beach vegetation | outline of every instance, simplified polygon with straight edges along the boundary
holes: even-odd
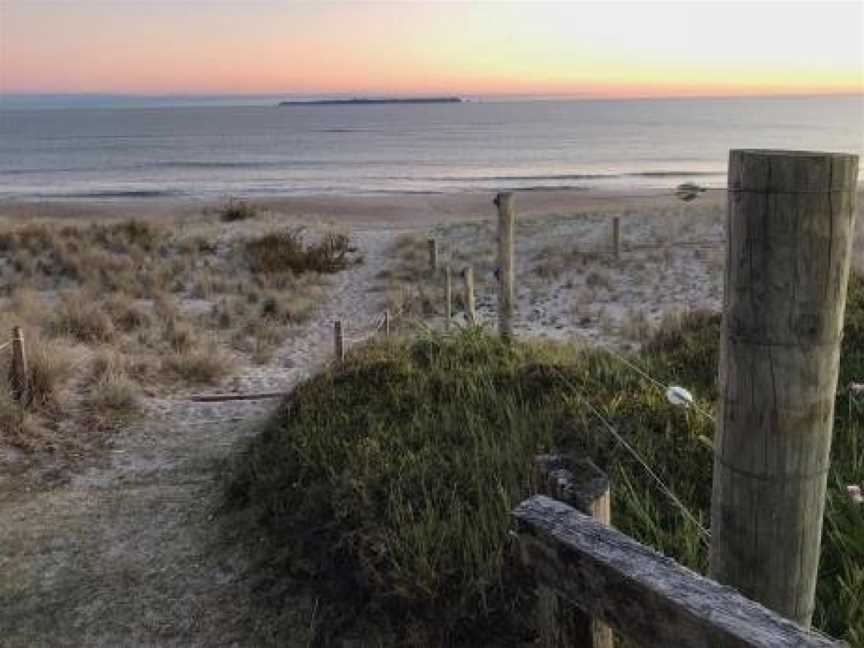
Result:
[[[363,636],[371,645],[454,646],[509,646],[536,640],[534,582],[520,567],[509,514],[517,503],[538,489],[531,463],[536,453],[570,451],[590,458],[610,475],[613,485],[613,524],[621,531],[704,574],[707,567],[707,543],[694,519],[707,528],[710,520],[713,420],[693,409],[673,408],[653,383],[604,350],[535,341],[505,342],[477,328],[373,342],[349,353],[345,361],[300,385],[242,454],[227,485],[228,511],[242,511],[260,521],[247,532],[264,538],[257,564],[280,583],[275,591],[305,592],[321,601],[315,640],[326,646],[342,636]],[[847,498],[844,485],[862,480],[864,407],[842,388],[837,395],[834,451],[829,482],[815,625],[858,646],[864,636],[864,575],[858,561],[864,541],[864,510]],[[711,411],[716,400],[720,315],[706,312],[681,312],[669,318],[628,360],[663,382],[685,385],[703,411]],[[864,373],[864,281],[855,276],[850,286],[840,385]],[[605,428],[605,421],[615,427],[693,515],[691,520],[655,485],[642,466]],[[262,605],[279,605],[278,596],[262,595]]]
[[[251,203],[247,201],[233,197],[230,197],[221,208],[217,210],[219,217],[222,222],[232,222],[249,220],[257,217],[259,211],[257,207]]]
[[[354,251],[350,244],[350,238],[345,234],[334,232],[325,233],[318,241],[311,243],[305,242],[303,228],[291,228],[272,232],[246,242],[246,252],[250,267],[253,272],[271,274],[288,272],[298,274],[309,272],[322,273],[334,273],[345,269],[350,265],[349,253]]]
[[[219,384],[243,363],[267,363],[287,337],[309,321],[326,292],[326,275],[354,264],[354,250],[346,233],[307,231],[308,244],[298,233],[299,253],[281,238],[274,248],[268,246],[266,226],[258,227],[255,233],[218,234],[213,223],[170,223],[132,219],[98,221],[38,221],[0,226],[0,334],[0,347],[14,324],[23,327],[28,350],[33,399],[27,410],[12,401],[5,380],[0,380],[4,408],[15,415],[0,415],[0,441],[29,449],[53,449],[43,460],[64,463],[60,456],[83,458],[103,444],[108,432],[130,421],[140,409],[142,394],[154,395],[183,386]],[[248,247],[262,252],[262,264],[249,263]],[[0,350],[0,376],[8,374],[8,354]],[[287,263],[272,258],[288,248],[293,254]]]

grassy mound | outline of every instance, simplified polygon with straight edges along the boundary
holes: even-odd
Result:
[[[268,428],[251,444],[229,490],[233,503],[260,515],[276,549],[270,564],[293,587],[312,588],[321,601],[316,642],[324,646],[334,637],[358,632],[374,645],[520,645],[535,636],[532,585],[519,568],[510,529],[509,510],[536,488],[530,462],[537,452],[575,449],[588,455],[613,478],[613,523],[621,530],[700,571],[706,568],[707,549],[697,530],[653,484],[641,466],[608,434],[586,403],[598,409],[634,447],[706,527],[710,519],[712,422],[696,413],[670,407],[657,387],[608,353],[520,341],[509,346],[478,329],[448,335],[427,334],[415,340],[373,344],[349,356],[346,364],[302,384],[286,401]],[[840,394],[816,622],[823,629],[861,646],[864,630],[864,512],[845,497],[845,485],[864,478],[864,450],[860,441],[864,413]],[[678,329],[661,331],[633,361],[661,380],[691,388],[701,408],[710,409],[715,396],[719,317],[696,313],[683,319]],[[864,375],[864,286],[856,279],[851,289],[842,381]]]

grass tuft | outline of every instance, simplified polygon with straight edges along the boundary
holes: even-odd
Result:
[[[188,348],[177,351],[163,360],[163,367],[166,372],[190,384],[214,384],[229,374],[233,366],[232,358],[214,346],[210,346],[206,348]]]

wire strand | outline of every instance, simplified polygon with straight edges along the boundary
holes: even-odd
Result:
[[[674,492],[657,474],[635,449],[622,436],[611,423],[583,393],[556,368],[555,372],[559,377],[589,409],[608,431],[630,454],[634,458],[687,519],[694,524],[704,541],[710,540],[710,531],[704,527],[698,519],[684,504]]]

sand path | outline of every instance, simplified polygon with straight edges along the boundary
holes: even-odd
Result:
[[[248,579],[248,547],[225,540],[231,532],[217,514],[225,464],[241,440],[255,433],[277,404],[277,400],[195,403],[181,397],[145,400],[145,417],[117,437],[109,461],[74,477],[68,485],[48,492],[20,493],[0,509],[0,647],[33,648],[44,646],[106,647],[131,646],[306,646],[306,633],[298,632],[290,639],[274,636],[272,625],[254,606],[256,584]],[[366,292],[385,261],[384,251],[392,244],[393,232],[369,229],[353,232],[367,262],[335,277],[327,300],[303,334],[287,341],[267,368],[250,369],[229,385],[241,393],[288,390],[330,358],[333,351],[333,319],[346,320],[349,339],[371,333],[370,323],[377,315],[375,302]],[[299,604],[290,612],[296,619],[281,618],[279,624],[307,627],[314,622],[314,609]]]

